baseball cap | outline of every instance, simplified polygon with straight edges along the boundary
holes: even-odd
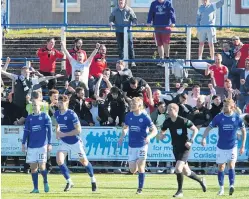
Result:
[[[239,40],[241,39],[237,36],[233,36],[232,39],[233,40]]]

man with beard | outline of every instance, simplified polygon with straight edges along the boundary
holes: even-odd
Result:
[[[77,39],[74,40],[74,48],[70,50],[68,50],[69,54],[76,60],[77,60],[77,53],[82,53],[84,54],[84,58],[83,61],[86,61],[87,59],[87,55],[85,51],[83,50],[82,49],[83,43],[82,39],[77,38]],[[68,80],[71,81],[72,73],[72,67],[69,61],[69,59],[66,59],[66,73],[68,77]]]
[[[89,77],[93,76],[94,78],[98,78],[107,67],[106,56],[106,49],[105,45],[100,45],[99,51],[94,57],[90,66],[89,75]]]

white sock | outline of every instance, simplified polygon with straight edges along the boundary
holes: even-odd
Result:
[[[224,190],[224,186],[220,186],[220,190]]]
[[[202,60],[202,57],[198,57],[198,60]]]
[[[72,181],[70,177],[68,180],[67,178],[67,183],[73,184],[72,183]]]
[[[230,189],[232,187],[234,187],[234,185],[230,185]]]
[[[94,176],[92,177],[91,178],[91,183],[96,182],[96,178]]]

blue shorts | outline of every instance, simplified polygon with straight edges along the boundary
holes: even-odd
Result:
[[[208,42],[211,43],[215,43],[217,42],[216,35],[216,28],[212,27],[210,28],[199,28],[198,31],[198,35],[197,33],[199,41],[200,42],[205,42],[207,38],[208,40]]]

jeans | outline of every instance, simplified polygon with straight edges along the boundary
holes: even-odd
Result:
[[[116,32],[116,38],[118,45],[119,60],[120,59],[124,59],[124,33],[122,32]],[[130,31],[128,34],[128,53],[129,59],[134,59],[135,57],[135,55],[133,45],[133,39],[132,34]]]
[[[238,101],[238,105],[242,112],[243,112],[243,111],[245,107],[245,104],[246,106],[249,102],[249,95],[246,96],[246,95],[241,94],[239,97]]]

